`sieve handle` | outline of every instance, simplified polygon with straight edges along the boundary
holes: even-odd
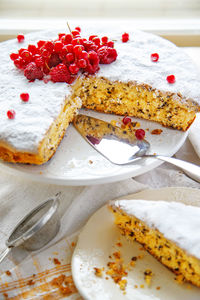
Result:
[[[11,250],[11,248],[7,248],[1,252],[0,255],[0,263],[1,263]]]

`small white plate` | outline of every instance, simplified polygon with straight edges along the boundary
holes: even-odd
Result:
[[[42,181],[55,184],[66,185],[73,185],[77,186],[84,185],[101,184],[111,182],[115,182],[142,174],[162,164],[162,161],[151,158],[140,160],[131,165],[125,166],[118,166],[111,163],[102,156],[85,141],[75,129],[72,125],[70,125],[65,136],[55,154],[50,161],[43,165],[39,166],[20,164],[15,164],[3,162],[0,162],[0,168],[12,174],[26,177],[36,181]],[[156,153],[161,155],[172,156],[181,146],[184,142],[187,136],[187,132],[183,132],[163,127],[157,123],[140,119],[132,118],[133,121],[138,121],[143,129],[149,129],[146,133],[146,139],[151,143],[151,153]],[[112,115],[105,115],[105,114],[87,111],[87,114],[109,122],[114,119],[119,121],[120,117]],[[159,135],[152,135],[151,132],[154,129],[161,129],[164,131]]]
[[[137,242],[130,243],[120,236],[119,232],[113,222],[113,216],[105,205],[95,213],[89,220],[80,234],[77,245],[72,258],[72,273],[75,284],[81,295],[88,300],[195,300],[200,299],[200,289],[194,286],[185,283],[181,285],[174,281],[175,275],[144,250],[141,250],[141,246]],[[138,259],[132,270],[128,272],[126,292],[125,295],[123,292],[104,271],[102,279],[94,275],[94,267],[107,269],[107,265],[108,261],[113,261],[107,257],[119,249],[126,264],[130,262],[131,258],[140,254],[144,255],[143,259]],[[142,192],[122,198],[131,199],[163,200],[170,201],[179,201],[188,204],[200,206],[200,189],[180,188],[165,188],[154,190],[146,190]],[[147,287],[144,278],[144,270],[151,269],[153,273],[151,286]],[[123,247],[117,247],[115,243],[119,242],[119,237]],[[107,281],[105,278],[106,276],[110,278]],[[160,286],[160,291],[155,288]],[[144,288],[139,287],[143,284]],[[133,287],[137,284],[138,288]]]

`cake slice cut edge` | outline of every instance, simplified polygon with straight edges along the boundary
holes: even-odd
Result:
[[[58,116],[50,126],[43,138],[38,145],[37,152],[35,153],[24,151],[17,150],[13,148],[9,145],[5,143],[1,142],[0,147],[0,158],[7,162],[18,163],[25,163],[39,165],[43,164],[48,161],[49,161],[56,151],[65,134],[66,130],[71,122],[73,121],[74,117],[78,112],[81,107],[82,103],[80,98],[76,97],[72,98],[71,96],[66,98],[64,103],[62,106]]]
[[[200,239],[197,234],[193,234],[193,230],[198,223],[200,223],[200,208],[195,206],[190,206],[176,202],[159,201],[139,200],[119,200],[115,201],[111,201],[108,206],[114,215],[114,221],[119,229],[121,234],[131,241],[138,241],[150,254],[176,274],[176,278],[178,282],[190,282],[200,288],[200,252],[198,251],[200,246]],[[149,216],[150,215],[154,205],[159,215],[161,210],[157,209],[159,205],[163,206],[167,218],[161,221],[170,223],[163,227],[156,220],[156,213]],[[181,204],[181,210],[184,209],[187,215],[188,206],[190,211],[194,211],[194,216],[185,220],[185,227],[184,225],[181,233],[181,223],[185,219],[178,216],[180,212],[178,209]],[[167,234],[165,232],[166,228],[171,228],[171,233]],[[176,217],[178,220],[176,223],[170,224]],[[188,231],[187,232],[185,240],[184,239],[184,230]],[[148,207],[149,203],[152,206],[150,211]],[[155,217],[155,224],[151,223]],[[160,230],[155,227],[159,227],[164,230]],[[197,220],[197,213],[199,216],[199,220]],[[191,231],[191,242],[189,237]],[[195,242],[197,246],[193,247]],[[161,212],[161,220],[163,216]],[[198,231],[198,226],[195,230]],[[173,233],[173,227],[175,231]],[[185,245],[183,247],[179,245]],[[171,218],[169,215],[170,212]]]

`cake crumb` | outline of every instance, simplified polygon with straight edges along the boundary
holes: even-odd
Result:
[[[144,278],[148,286],[150,286],[153,274],[151,270],[150,269],[146,269],[144,273]]]
[[[59,265],[62,263],[56,258],[53,258],[53,260],[54,264]]]
[[[142,284],[141,283],[140,288],[144,288],[144,284]]]
[[[89,160],[89,164],[93,164],[93,161],[91,160]]]
[[[122,243],[120,242],[119,242],[115,244],[119,247],[122,247]]]
[[[31,279],[26,283],[30,286],[36,284],[34,283],[36,282]]]
[[[103,273],[102,275],[102,269],[95,267],[94,266],[95,274],[97,277],[102,277]]]
[[[154,135],[159,135],[164,131],[161,129],[155,129],[151,131],[151,134]]]
[[[8,270],[5,272],[7,276],[11,276],[12,275],[10,271]]]
[[[157,285],[156,290],[160,290],[160,288],[162,287],[158,286]]]
[[[73,247],[75,247],[76,243],[74,242],[72,242],[71,245]]]
[[[138,285],[134,285],[134,288],[138,288]]]

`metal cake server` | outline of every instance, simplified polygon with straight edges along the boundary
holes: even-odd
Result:
[[[134,163],[137,160],[144,158],[153,158],[161,160],[172,164],[180,168],[184,171],[190,172],[192,174],[200,180],[200,167],[194,164],[178,159],[170,157],[160,155],[156,155],[146,154],[150,147],[149,141],[144,140],[137,140],[131,131],[123,129],[101,120],[86,115],[78,114],[74,119],[73,124],[77,130],[90,145],[112,163],[119,165],[126,165]]]

